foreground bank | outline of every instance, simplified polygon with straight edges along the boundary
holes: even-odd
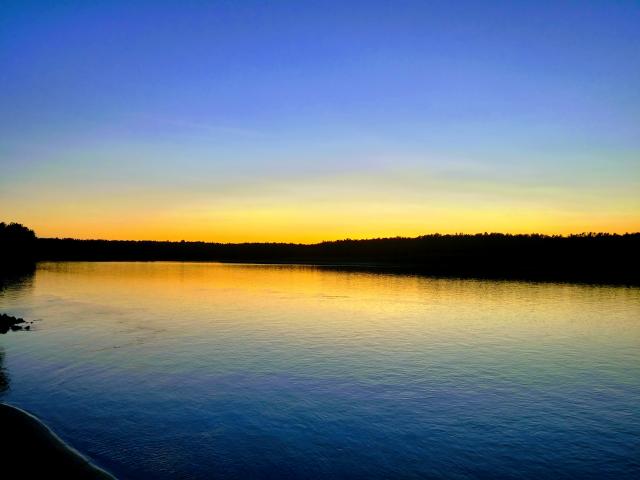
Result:
[[[0,436],[0,450],[4,459],[0,472],[0,477],[9,479],[14,478],[63,478],[69,480],[115,480],[113,476],[94,465],[77,451],[67,445],[47,427],[32,415],[18,408],[5,404],[0,404],[0,423],[2,430]]]

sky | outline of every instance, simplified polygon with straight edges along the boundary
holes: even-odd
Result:
[[[640,231],[640,0],[554,1],[344,1],[162,1],[55,1],[3,0],[0,18],[0,220],[24,223],[44,237],[175,240],[312,242],[335,239],[484,231],[561,234],[595,231],[622,232]]]

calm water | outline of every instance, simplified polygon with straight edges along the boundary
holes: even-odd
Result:
[[[133,479],[232,478],[245,479],[410,478],[631,478],[640,476],[640,289],[631,288],[497,281],[454,280],[339,271],[295,266],[226,265],[203,263],[41,263],[34,275],[0,293],[0,311],[37,320],[34,331],[0,336],[0,349],[9,386],[2,399],[34,412],[70,443],[118,476]]]

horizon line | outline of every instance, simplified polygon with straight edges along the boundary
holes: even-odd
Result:
[[[250,245],[261,244],[302,245],[310,246],[331,243],[345,242],[349,241],[353,242],[383,240],[395,240],[399,239],[408,240],[414,240],[431,237],[472,237],[493,236],[518,237],[563,238],[588,237],[591,236],[619,236],[640,235],[640,231],[628,231],[623,233],[600,231],[586,231],[573,233],[551,234],[547,234],[534,232],[524,233],[516,233],[490,232],[489,231],[470,233],[461,232],[451,233],[441,233],[437,232],[424,234],[413,236],[401,236],[403,235],[359,238],[353,238],[349,237],[313,242],[277,241],[249,241],[227,242],[208,240],[200,240],[136,239],[81,238],[71,237],[40,237],[36,235],[37,239],[45,240],[90,241],[113,242],[168,243],[198,243],[228,245]]]

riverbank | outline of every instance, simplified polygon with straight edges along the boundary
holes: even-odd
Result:
[[[343,240],[310,244],[276,243],[248,243],[230,244],[199,242],[92,240],[38,238],[35,243],[32,258],[41,261],[208,261],[238,263],[297,264],[344,266],[367,266],[405,273],[466,278],[495,278],[581,282],[594,283],[640,285],[640,233],[622,235],[603,233],[564,236],[491,234],[428,235],[412,238],[381,238],[361,240]]]
[[[74,449],[66,444],[54,433],[34,416],[18,408],[5,404],[0,403],[0,450],[4,459],[0,472],[0,476],[7,479],[16,478],[63,478],[67,480],[116,480],[113,476],[96,466]]]

